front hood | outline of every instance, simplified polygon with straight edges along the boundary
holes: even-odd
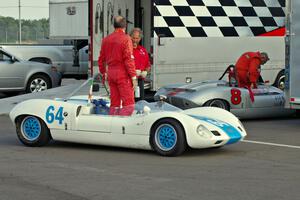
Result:
[[[204,93],[220,86],[226,86],[226,81],[207,81],[188,84],[174,85],[170,85],[163,87],[157,91],[157,92],[154,96],[154,100],[158,101],[162,95],[167,97],[166,101],[173,105],[182,109],[187,109],[197,107],[199,106],[199,102],[197,102],[198,97],[199,99],[199,94],[206,94]]]
[[[204,89],[210,88],[213,87],[222,86],[226,85],[226,81],[218,80],[220,81],[207,81],[192,83],[188,84],[174,85],[165,86],[162,88],[169,90],[177,90],[194,91],[198,91]]]
[[[157,97],[160,95],[164,95],[168,97],[176,96],[177,97],[192,98],[193,94],[196,92],[201,92],[209,89],[218,87],[219,86],[226,86],[226,81],[219,80],[221,81],[209,81],[199,82],[188,84],[184,84],[168,85],[161,88],[160,88],[154,96]]]
[[[226,144],[233,144],[241,140],[243,137],[242,132],[241,134],[242,128],[240,127],[236,127],[226,122],[219,120],[206,117],[197,115],[189,115],[192,117],[198,120],[203,121],[217,128],[222,130],[223,132],[227,134],[227,135],[230,139],[228,140]],[[211,129],[210,131],[212,131]]]

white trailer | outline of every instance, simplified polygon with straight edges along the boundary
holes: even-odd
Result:
[[[69,60],[73,62],[72,67],[74,71],[82,71],[82,69],[78,67],[84,63],[84,70],[83,72],[86,76],[88,73],[88,67],[85,67],[85,64],[87,64],[87,55],[86,57],[88,46],[89,32],[88,27],[89,29],[89,17],[88,0],[49,0],[49,12],[50,34],[50,39],[58,39],[63,40],[73,46],[72,51],[72,59]],[[69,58],[68,53],[64,57]],[[84,57],[81,56],[84,51]],[[66,48],[70,48],[69,44]]]
[[[292,0],[288,0],[287,3],[287,21],[286,19],[287,24],[286,45],[286,79],[285,83],[286,105],[287,108],[300,109],[300,88],[299,90],[300,82],[300,59],[299,55],[300,45],[300,23],[297,21],[300,20],[300,11],[299,13],[300,5],[300,1]]]
[[[50,38],[61,39],[88,39],[88,0],[49,0],[49,10],[50,32]]]
[[[285,27],[285,0],[162,0],[89,0],[92,15],[90,21],[91,46],[93,50],[92,60],[95,66],[98,57],[102,39],[113,31],[112,22],[112,17],[116,15],[126,16],[129,22],[128,30],[136,26],[141,27],[144,31],[143,45],[152,53],[153,62],[151,74],[152,90],[156,90],[164,85],[183,82],[192,82],[218,78],[228,65],[234,64],[241,54],[247,51],[266,51],[271,59],[262,69],[263,78],[276,86],[281,85],[284,78],[285,43],[284,39]]]

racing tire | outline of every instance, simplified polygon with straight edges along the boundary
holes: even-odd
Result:
[[[219,99],[215,99],[211,100],[205,103],[204,106],[207,107],[216,107],[229,111],[230,109],[230,108],[227,102],[223,100]]]
[[[51,139],[50,131],[46,125],[42,120],[37,117],[28,115],[29,116],[23,116],[18,118],[16,122],[16,129],[17,135],[19,139],[24,145],[32,147],[39,147],[48,144]]]
[[[43,91],[51,88],[51,82],[50,78],[45,75],[41,74],[35,74],[37,75],[33,75],[29,80],[26,86],[26,88],[25,92],[28,93],[33,93]]]
[[[285,73],[283,70],[279,72],[277,76],[276,80],[274,84],[274,87],[276,87],[282,90],[284,90],[285,86]]]
[[[177,156],[182,154],[187,148],[187,144],[184,130],[180,123],[173,119],[162,119],[152,127],[150,137],[150,144],[151,146],[159,155],[164,156]]]

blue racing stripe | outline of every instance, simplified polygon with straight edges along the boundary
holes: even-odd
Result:
[[[238,142],[242,137],[240,131],[231,125],[225,122],[209,118],[200,116],[193,115],[189,115],[192,117],[197,119],[202,120],[211,124],[221,129],[228,135],[230,139],[229,140],[226,144],[232,144]]]

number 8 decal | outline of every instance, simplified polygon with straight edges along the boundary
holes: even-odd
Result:
[[[231,92],[231,101],[233,105],[238,105],[240,104],[242,99],[241,95],[241,91],[237,89],[232,89]]]

